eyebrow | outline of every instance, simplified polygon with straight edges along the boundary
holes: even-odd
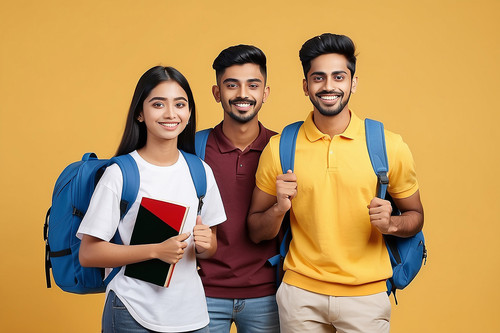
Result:
[[[323,76],[327,74],[324,72],[316,71],[318,72],[314,72],[309,75],[309,76],[318,75],[323,75]],[[338,70],[340,71],[334,71],[330,74],[347,74],[347,72],[342,70]]]
[[[152,98],[148,101],[148,103],[156,100],[165,101],[168,99],[164,97],[154,97]],[[181,96],[182,97],[176,97],[173,99],[174,101],[183,100],[187,102],[188,102],[187,99]]]
[[[236,82],[236,83],[241,81],[234,78],[228,78],[224,80],[223,83]],[[245,81],[247,82],[258,82],[262,83],[262,80],[258,78],[252,78],[254,79],[249,79]]]

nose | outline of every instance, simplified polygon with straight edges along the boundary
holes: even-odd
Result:
[[[325,90],[330,91],[334,90],[335,87],[333,78],[329,77],[327,77],[325,81]]]
[[[246,86],[245,85],[241,85],[238,91],[237,97],[244,98],[248,98],[248,90]]]
[[[165,118],[174,118],[175,116],[175,109],[173,105],[169,104],[167,104],[164,109],[163,116]]]

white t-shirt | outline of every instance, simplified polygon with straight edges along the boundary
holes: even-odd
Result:
[[[112,289],[124,304],[134,319],[144,327],[151,330],[165,332],[192,331],[208,325],[209,321],[204,291],[197,269],[194,243],[192,233],[196,220],[198,200],[187,163],[180,152],[178,161],[170,166],[155,166],[145,161],[135,150],[130,155],[137,161],[140,177],[140,187],[136,200],[121,222],[119,206],[123,181],[120,168],[115,164],[107,168],[95,190],[87,212],[77,233],[80,239],[84,233],[107,241],[112,240],[117,228],[124,245],[129,244],[140,204],[143,197],[180,203],[190,207],[182,232],[191,232],[191,236],[186,241],[188,245],[182,258],[176,265],[169,287],[165,288],[136,279],[124,276],[124,266],[108,285],[107,291]],[[204,162],[207,178],[207,190],[201,214],[203,224],[213,226],[226,221],[223,204],[211,168]]]

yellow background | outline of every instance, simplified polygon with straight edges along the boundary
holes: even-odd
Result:
[[[261,111],[260,118],[268,127],[279,131],[285,124],[304,118],[312,108],[302,92],[302,73],[297,53],[305,39],[324,32],[342,33],[352,37],[358,48],[358,90],[351,100],[351,108],[361,117],[369,116],[383,121],[388,129],[402,134],[414,154],[426,216],[425,232],[429,251],[428,262],[411,286],[398,294],[399,305],[393,307],[392,332],[499,332],[498,313],[500,262],[499,176],[500,108],[498,86],[500,74],[500,2],[480,0],[360,1],[167,1],[97,0],[85,1],[3,1],[0,5],[0,180],[1,187],[0,272],[0,330],[6,332],[99,332],[103,295],[79,296],[62,292],[56,287],[46,289],[44,280],[42,228],[56,178],[66,165],[79,159],[84,152],[94,151],[101,157],[110,157],[118,145],[133,90],[142,72],[155,65],[172,65],[186,75],[193,89],[198,109],[199,128],[216,125],[222,117],[222,110],[210,94],[215,80],[211,62],[224,47],[239,43],[255,44],[268,55],[270,98]]]

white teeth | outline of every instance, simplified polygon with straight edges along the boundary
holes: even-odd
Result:
[[[174,127],[178,125],[178,123],[159,123],[163,126],[168,127]]]
[[[240,104],[239,103],[235,104],[236,106],[241,107],[249,107],[250,105],[250,103]]]
[[[319,98],[323,99],[328,100],[334,100],[339,98],[339,96],[322,96]]]

